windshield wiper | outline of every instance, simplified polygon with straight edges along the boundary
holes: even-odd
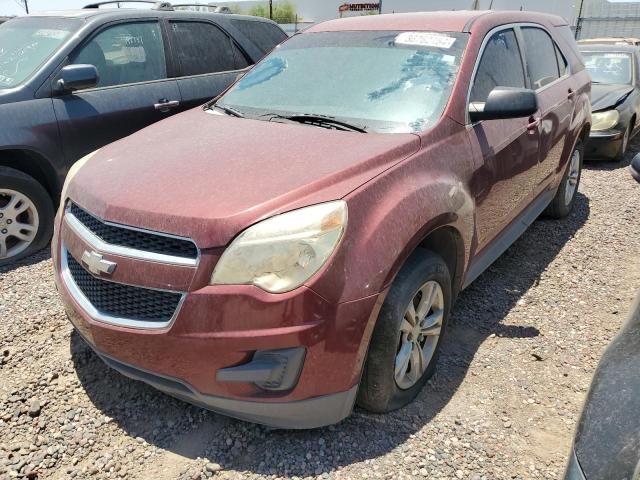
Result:
[[[216,108],[222,111],[231,116],[234,116],[240,118],[245,118],[245,114],[233,108],[225,106],[218,104],[214,104],[209,107],[212,108]]]
[[[267,116],[272,117],[269,119],[282,119],[304,124],[314,125],[319,127],[328,128],[332,128],[345,131],[352,131],[362,133],[368,133],[365,127],[364,127],[340,120],[336,119],[335,117],[313,114],[297,114],[291,115],[269,114],[265,114],[261,116]]]

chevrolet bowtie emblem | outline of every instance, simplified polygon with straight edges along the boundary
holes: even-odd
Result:
[[[114,271],[117,266],[115,262],[108,261],[103,259],[102,255],[101,255],[94,251],[85,251],[82,256],[81,260],[85,267],[92,273],[99,276],[104,275],[110,276]]]

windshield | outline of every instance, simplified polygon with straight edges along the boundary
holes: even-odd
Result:
[[[41,18],[20,18],[14,19],[0,25],[0,88],[11,88],[19,85],[29,78],[82,23],[76,19],[50,18],[43,17]]]
[[[631,84],[632,80],[632,59],[630,53],[618,52],[584,52],[583,50],[582,55],[584,59],[586,67],[594,83],[615,84]]]
[[[362,31],[308,33],[295,36],[272,52],[220,99],[218,105],[231,108],[247,116],[271,119],[275,116],[310,115],[324,116],[347,122],[370,131],[389,133],[422,131],[432,125],[441,115],[448,100],[468,38],[467,34],[449,33],[373,31]]]

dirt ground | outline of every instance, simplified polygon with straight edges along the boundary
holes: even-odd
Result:
[[[598,359],[625,319],[640,280],[637,255],[640,250],[640,223],[637,212],[640,189],[627,172],[630,153],[625,163],[586,163],[575,211],[566,221],[539,220],[492,267],[461,295],[455,307],[437,373],[411,406],[389,415],[373,415],[357,409],[349,419],[335,426],[307,432],[274,431],[231,419],[185,404],[110,370],[84,344],[67,321],[53,285],[51,260],[46,252],[0,272],[0,478],[80,479],[89,478],[166,479],[315,477],[342,479],[352,478],[561,479],[576,422]]]

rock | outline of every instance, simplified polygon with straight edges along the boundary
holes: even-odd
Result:
[[[205,467],[206,471],[208,471],[214,473],[218,472],[222,470],[222,468],[219,464],[211,462],[212,463],[207,463]]]
[[[34,400],[30,405],[28,411],[29,416],[34,417],[36,417],[40,415],[41,411],[41,405],[39,401],[38,400]]]

